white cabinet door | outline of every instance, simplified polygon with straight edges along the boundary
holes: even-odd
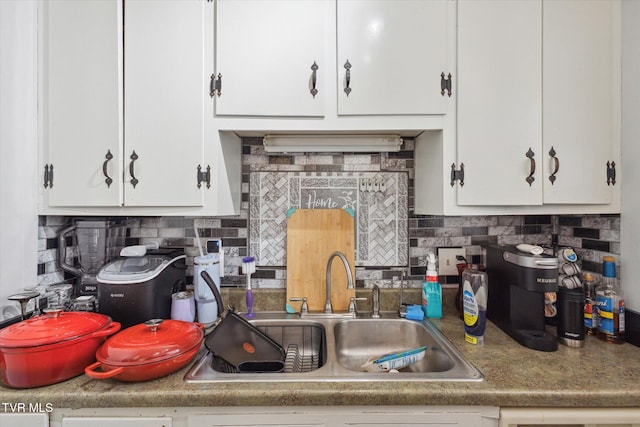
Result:
[[[338,115],[386,115],[445,114],[446,97],[441,94],[441,73],[449,74],[446,68],[446,0],[425,1],[421,0],[337,0],[337,21]]]
[[[218,0],[216,6],[216,20],[215,63],[216,77],[221,76],[220,94],[215,96],[215,115],[279,116],[324,116],[324,97],[328,87],[323,84],[326,80],[325,76],[332,71],[325,60],[325,24],[326,2],[322,0],[295,1],[287,0]],[[318,67],[315,71],[315,97],[312,92],[314,87],[314,64]]]
[[[0,413],[0,426],[23,427],[49,427],[49,418],[47,413]]]
[[[64,417],[62,420],[62,427],[85,427],[89,426],[94,427],[112,427],[116,426],[121,427],[172,427],[172,419],[168,417],[130,417],[108,416],[106,417]]]
[[[128,0],[125,5],[124,70],[124,102],[125,126],[124,130],[125,194],[125,206],[197,206],[203,204],[203,190],[197,186],[197,166],[203,164],[204,130],[204,106],[206,91],[204,68],[205,8],[211,8],[211,3],[199,0]]]
[[[620,144],[613,125],[616,112],[614,104],[615,86],[620,80],[616,78],[615,19],[616,1],[598,0],[586,2],[526,0],[515,2],[461,0],[458,4],[458,50],[457,167],[464,163],[464,186],[457,187],[457,205],[482,206],[564,204],[608,204],[612,202],[614,192],[607,182],[607,162],[614,161],[614,144]]]
[[[46,187],[49,206],[112,206],[121,204],[122,192],[121,156],[122,138],[122,65],[121,61],[122,37],[121,1],[99,0],[84,2],[69,0],[60,0],[53,2],[42,2],[43,12],[43,58],[42,69],[46,77],[42,80],[43,98],[43,111],[44,158],[47,169],[53,168],[53,177]],[[103,171],[111,178],[112,182],[108,184]]]
[[[569,0],[543,1],[543,138],[544,146],[541,158],[544,165],[544,203],[611,203],[612,191],[606,180],[606,162],[612,160],[612,147],[614,136],[612,132],[613,98],[613,84],[620,84],[619,78],[615,77],[613,61],[613,14],[614,2],[607,0],[596,0],[584,2]],[[549,154],[552,148],[555,152],[559,167],[553,185],[549,179],[557,163]]]
[[[458,4],[458,67],[457,154],[458,164],[464,164],[464,186],[457,187],[457,204],[464,205],[537,205],[542,204],[542,91],[542,37],[541,30],[542,6],[540,0],[525,0],[514,2],[495,0],[478,1],[460,0]],[[531,173],[533,161],[536,165],[530,185],[526,180]],[[533,160],[525,156],[530,149],[534,154]]]

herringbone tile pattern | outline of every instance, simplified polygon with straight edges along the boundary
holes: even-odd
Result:
[[[250,197],[249,245],[260,266],[286,266],[286,211],[291,208],[315,209],[330,208],[352,208],[356,215],[356,266],[408,266],[408,177],[406,173],[390,172],[354,172],[349,174],[284,172],[252,172],[250,176]]]

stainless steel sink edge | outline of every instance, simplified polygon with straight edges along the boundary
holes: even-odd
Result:
[[[429,332],[441,347],[455,362],[454,368],[443,372],[414,372],[382,373],[358,372],[344,368],[337,360],[334,330],[335,325],[340,322],[354,322],[367,320],[371,321],[369,313],[361,313],[359,318],[352,319],[323,317],[305,318],[281,312],[265,312],[257,314],[255,321],[261,324],[266,324],[282,322],[293,322],[301,324],[319,324],[324,327],[326,350],[326,359],[324,365],[317,369],[310,372],[300,373],[224,373],[215,371],[211,366],[211,356],[205,348],[199,353],[193,365],[185,375],[184,381],[188,383],[216,383],[225,382],[229,383],[246,382],[378,382],[382,381],[401,382],[428,382],[433,381],[456,382],[478,382],[484,380],[484,375],[474,366],[464,358],[457,348],[427,319],[420,322]],[[382,318],[373,321],[396,320],[400,322],[414,322],[416,321],[397,318],[397,312],[382,312]]]

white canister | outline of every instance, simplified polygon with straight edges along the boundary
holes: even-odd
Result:
[[[220,287],[220,271],[219,256],[216,254],[209,254],[205,256],[199,256],[194,258],[194,296],[197,308],[197,321],[205,325],[208,325],[216,321],[218,317],[217,313],[218,309],[216,301],[212,291],[201,275],[201,271],[206,271],[212,279],[219,291]]]
[[[196,311],[195,304],[195,300],[193,292],[185,291],[172,294],[171,319],[192,322],[195,320]]]

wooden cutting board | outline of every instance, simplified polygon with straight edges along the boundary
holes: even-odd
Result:
[[[326,299],[326,268],[330,255],[335,251],[343,252],[349,263],[355,287],[355,261],[354,222],[353,211],[341,209],[297,209],[288,215],[287,226],[287,245],[286,249],[287,265],[287,274],[286,289],[287,301],[296,311],[300,310],[301,302],[290,302],[289,297],[307,297],[310,311],[323,311]],[[341,260],[336,256],[332,261],[331,280],[331,300],[334,311],[346,311],[351,297],[355,297],[355,289],[348,290],[346,272]]]

